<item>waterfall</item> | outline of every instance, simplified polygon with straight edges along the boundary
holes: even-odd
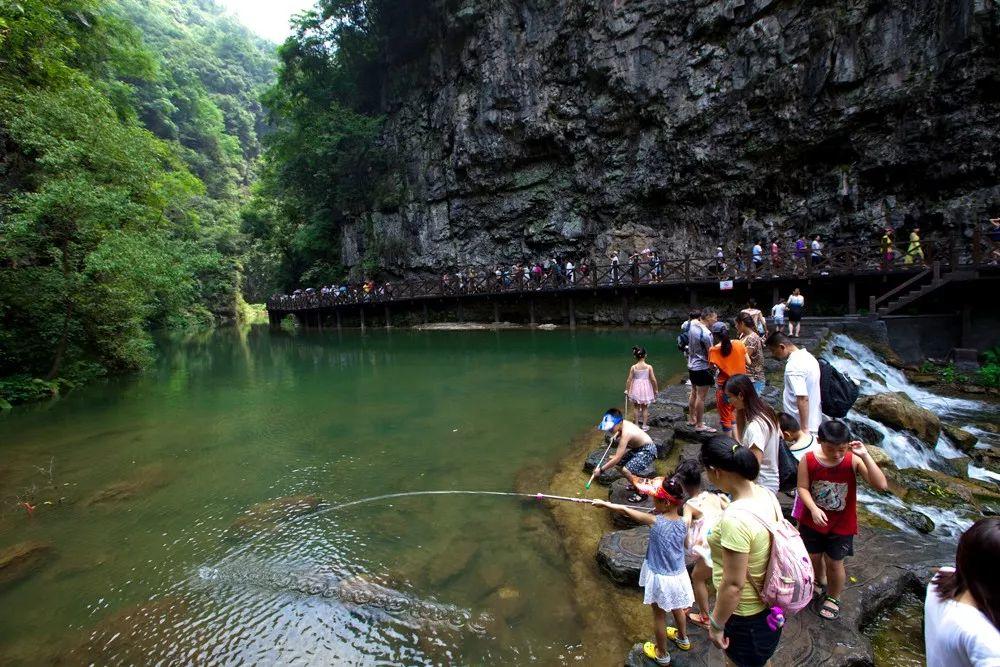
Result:
[[[833,334],[822,356],[840,371],[860,382],[861,394],[866,395],[889,392],[904,392],[916,403],[949,421],[958,424],[981,439],[981,447],[1000,446],[1000,436],[968,424],[969,420],[982,417],[992,411],[992,407],[980,401],[940,396],[910,383],[903,372],[889,365],[868,347],[843,334]],[[847,420],[861,424],[881,434],[884,439],[880,445],[893,460],[897,467],[947,471],[951,469],[947,459],[965,456],[943,433],[932,450],[911,434],[897,431],[852,409],[847,416]],[[950,510],[904,502],[892,494],[876,494],[859,489],[858,498],[870,511],[907,532],[915,532],[892,513],[892,508],[914,510],[932,519],[935,524],[934,535],[953,542],[971,525],[970,517]],[[1000,484],[1000,475],[970,464],[968,477]],[[846,354],[833,353],[835,348],[841,348]]]
[[[942,396],[910,383],[902,371],[890,366],[868,347],[842,334],[833,334],[822,356],[842,372],[861,382],[861,391],[864,395],[889,392],[904,392],[918,404],[951,421],[959,421],[979,417],[991,410],[990,406],[980,401]],[[843,348],[853,359],[840,357],[833,353],[833,348]]]

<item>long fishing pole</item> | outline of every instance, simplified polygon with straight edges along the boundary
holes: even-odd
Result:
[[[534,497],[539,500],[552,500],[577,503],[593,504],[593,500],[588,498],[578,498],[538,493]],[[636,505],[625,505],[630,508],[637,511],[646,512],[654,512],[656,508],[638,506]]]

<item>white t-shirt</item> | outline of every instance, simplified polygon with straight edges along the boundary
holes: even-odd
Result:
[[[820,378],[820,370],[818,362],[814,356],[805,349],[799,348],[790,354],[786,363],[784,374],[783,411],[799,420],[799,413],[796,396],[809,396],[808,430],[813,434],[817,433],[822,418],[821,407]]]
[[[786,303],[782,302],[773,306],[771,313],[773,318],[780,319],[784,319],[786,307]]]
[[[749,448],[753,446],[763,451],[763,459],[760,466],[760,474],[755,482],[777,494],[779,488],[778,448],[780,436],[780,430],[762,417],[747,423],[742,434],[742,444]]]
[[[927,588],[925,603],[925,638],[927,667],[1000,667],[1000,633],[980,611],[973,606],[951,600],[943,601],[938,597],[936,585],[932,582]],[[941,572],[953,572],[954,568],[942,568]]]

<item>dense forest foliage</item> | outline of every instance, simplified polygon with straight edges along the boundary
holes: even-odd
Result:
[[[378,141],[382,125],[381,102],[396,64],[388,61],[389,54],[419,53],[422,36],[411,31],[414,25],[425,25],[414,18],[430,9],[427,0],[319,0],[314,10],[298,17],[295,33],[279,49],[280,64],[277,84],[263,98],[276,130],[269,138],[264,169],[254,198],[244,214],[246,232],[255,239],[256,256],[266,259],[276,289],[329,283],[346,278],[347,270],[341,263],[341,229],[346,222],[363,222],[362,213],[376,209],[393,209],[402,199],[403,180],[394,171],[395,160]],[[360,270],[371,272],[384,265],[384,257],[399,249],[385,248],[369,226]]]
[[[139,369],[151,358],[150,329],[207,322],[236,315],[240,302],[240,263],[247,252],[247,241],[240,229],[240,204],[252,183],[265,123],[258,96],[273,82],[273,49],[223,14],[211,0],[18,0],[0,4],[0,399],[23,401],[91,375]]]

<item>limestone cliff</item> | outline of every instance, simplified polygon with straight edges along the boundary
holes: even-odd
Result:
[[[1000,1],[991,0],[469,0],[439,2],[412,31],[423,38],[420,48],[387,50],[390,83],[384,92],[385,145],[398,155],[400,190],[363,221],[344,230],[343,255],[349,265],[357,262],[374,236],[400,249],[400,268],[436,270],[445,265],[541,257],[552,252],[579,255],[655,245],[668,253],[691,243],[703,248],[721,241],[747,243],[749,237],[821,233],[835,240],[876,239],[886,224],[902,229],[919,223],[927,236],[966,233],[989,212],[1000,212]]]

